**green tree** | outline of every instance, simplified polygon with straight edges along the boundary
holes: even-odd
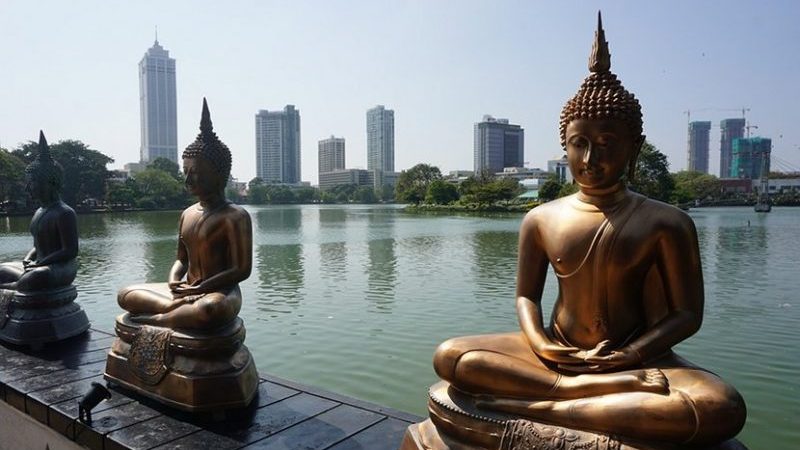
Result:
[[[418,204],[423,201],[427,192],[428,186],[432,181],[442,179],[441,170],[437,167],[421,163],[407,170],[402,171],[398,180],[395,192],[397,199],[403,202]]]
[[[137,200],[141,195],[139,191],[137,182],[133,178],[129,178],[122,182],[109,183],[107,191],[106,200],[111,206],[131,206],[135,205]]]
[[[269,195],[269,203],[274,204],[289,204],[295,202],[295,195],[289,187],[282,185],[268,185]]]
[[[189,202],[188,196],[184,188],[183,184],[178,181],[167,173],[158,169],[149,168],[137,174],[135,180],[139,195],[136,202],[138,207],[149,208],[177,208],[186,206]]]
[[[248,189],[251,189],[256,186],[264,186],[265,184],[263,180],[259,177],[255,177],[249,181],[248,184]]]
[[[374,188],[367,186],[359,186],[353,194],[353,200],[358,203],[366,204],[370,204],[375,203],[378,201]]]
[[[63,140],[49,146],[53,157],[62,167],[64,171],[63,185],[61,195],[64,202],[74,207],[89,198],[98,199],[105,199],[106,189],[106,183],[111,173],[106,169],[107,164],[114,163],[113,159],[96,150],[91,149],[81,141],[75,140]],[[31,162],[37,153],[38,143],[30,141],[12,152],[16,156],[24,161],[26,165]]]
[[[321,191],[320,196],[320,202],[325,204],[329,204],[337,202],[336,201],[336,195],[329,191]]]
[[[385,184],[377,190],[376,194],[381,201],[385,202],[389,202],[394,201],[395,197],[395,187],[389,184]]]
[[[672,177],[669,172],[669,164],[666,156],[650,143],[645,141],[643,145],[636,164],[635,175],[634,179],[628,182],[630,189],[651,198],[662,201],[669,201],[672,195],[674,188],[674,182]]]
[[[720,180],[716,176],[696,171],[681,171],[672,175],[675,188],[673,192],[672,200],[677,203],[683,203],[695,200],[700,200],[712,197],[719,197],[722,188]]]
[[[180,168],[178,164],[172,161],[167,158],[162,157],[158,157],[148,164],[146,168],[151,168],[163,171],[176,179],[180,181],[185,180],[181,173]]]
[[[262,204],[267,204],[269,201],[269,192],[266,186],[261,183],[253,183],[251,180],[248,195],[248,203],[257,205]]]
[[[24,161],[0,147],[0,207],[7,202],[13,205],[26,203],[27,197],[25,189],[25,165]]]
[[[538,198],[543,201],[550,201],[555,199],[559,197],[559,194],[562,188],[562,185],[556,175],[551,175],[541,186],[538,191]]]
[[[455,185],[443,180],[434,180],[429,184],[425,198],[426,203],[446,205],[454,202],[459,199],[459,194]]]
[[[573,183],[563,183],[558,193],[558,198],[564,197],[576,193],[579,189],[577,184]]]
[[[319,198],[318,189],[303,186],[295,190],[295,198],[296,202],[304,204],[311,203]]]

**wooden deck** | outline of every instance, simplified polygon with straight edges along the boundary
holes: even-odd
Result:
[[[420,417],[263,374],[256,399],[248,409],[231,413],[222,421],[208,416],[195,416],[172,410],[150,400],[116,389],[112,390],[112,399],[101,403],[92,411],[93,423],[91,427],[77,421],[78,401],[94,381],[102,381],[106,355],[114,338],[112,334],[92,329],[85,334],[67,341],[46,346],[42,352],[33,352],[25,348],[0,344],[0,399],[77,443],[92,449],[266,449],[397,450],[407,427],[412,423],[422,421]]]

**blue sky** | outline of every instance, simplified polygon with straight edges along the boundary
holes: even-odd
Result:
[[[254,114],[260,109],[279,109],[289,102],[300,110],[302,127],[302,179],[317,183],[317,140],[333,135],[346,137],[347,167],[366,167],[365,110],[379,103],[395,110],[396,166],[399,171],[422,161],[447,170],[472,168],[472,125],[486,113],[505,118],[526,128],[525,158],[532,167],[543,167],[548,159],[561,154],[557,128],[560,109],[589,71],[586,66],[598,9],[602,9],[614,71],[643,104],[645,133],[668,157],[673,171],[686,167],[686,110],[692,110],[692,120],[711,120],[711,173],[718,173],[719,120],[739,116],[744,106],[755,134],[773,138],[774,160],[799,170],[800,159],[800,2],[792,1],[558,1],[233,1],[41,2],[0,0],[0,146],[12,148],[44,131],[50,141],[76,138],[115,158],[114,168],[138,159],[140,135],[137,64],[154,39],[153,27],[158,26],[160,42],[177,61],[179,149],[185,148],[197,135],[202,97],[208,98],[216,131],[233,152],[233,175],[245,181],[255,176]]]

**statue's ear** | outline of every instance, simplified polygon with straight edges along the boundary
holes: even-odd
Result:
[[[647,136],[641,135],[637,140],[634,146],[634,151],[630,158],[628,162],[628,172],[627,177],[629,183],[633,182],[635,178],[636,167],[637,161],[643,145]]]

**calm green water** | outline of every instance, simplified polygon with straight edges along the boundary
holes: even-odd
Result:
[[[514,300],[517,231],[521,216],[487,217],[407,214],[392,206],[291,206],[283,207],[249,207],[254,226],[254,273],[242,286],[245,300],[241,314],[248,327],[247,341],[260,370],[421,415],[425,414],[426,388],[436,380],[430,361],[436,345],[451,336],[517,330]],[[683,356],[720,374],[741,390],[750,411],[741,439],[753,449],[793,449],[800,441],[800,253],[800,209],[776,209],[769,215],[758,215],[748,208],[695,209],[690,213],[698,227],[706,287],[706,316],[701,332],[677,348]],[[175,256],[177,211],[79,216],[81,255],[78,279],[79,299],[97,328],[112,330],[114,317],[120,313],[114,295],[121,286],[143,281],[163,281]],[[27,231],[29,218],[0,218],[0,261],[20,259],[32,244]],[[551,273],[545,293],[550,308],[557,289]]]

